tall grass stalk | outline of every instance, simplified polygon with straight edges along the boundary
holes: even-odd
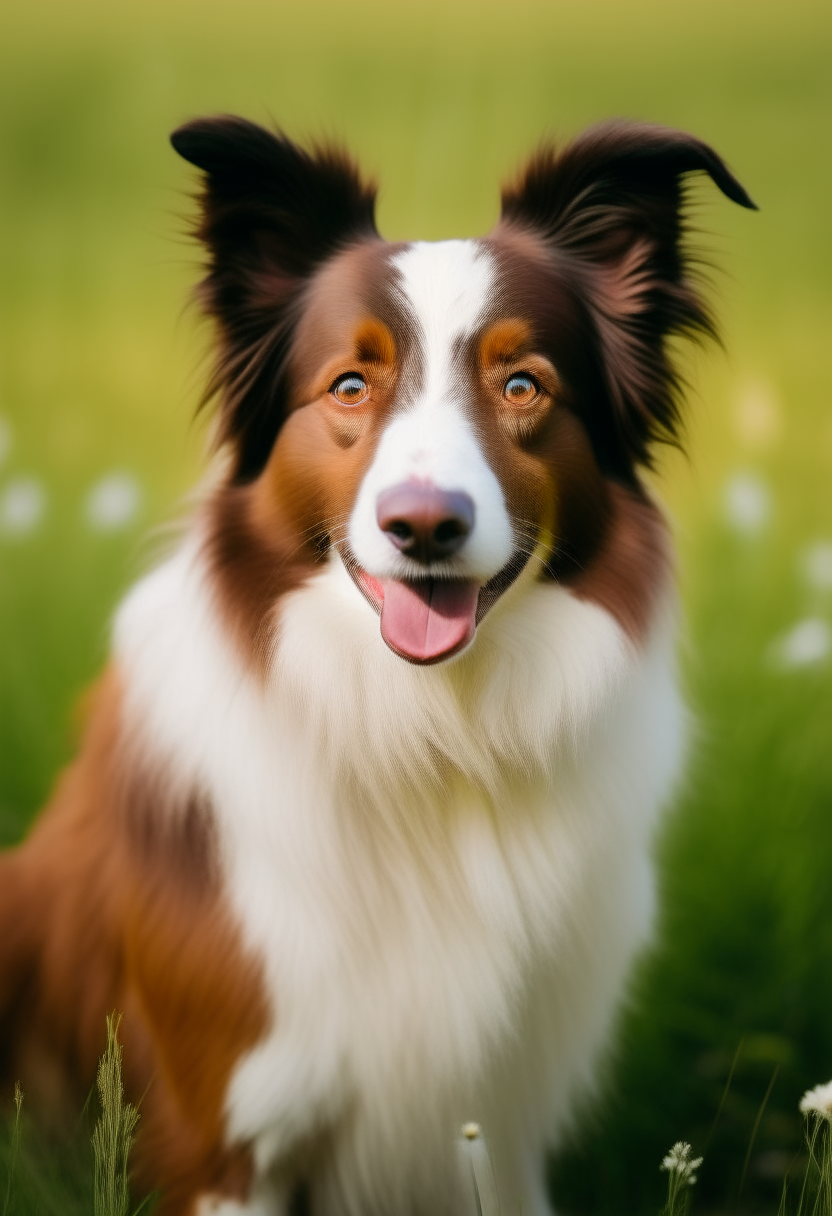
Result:
[[[804,1137],[807,1157],[801,1187],[796,1216],[832,1216],[832,1081],[824,1085],[820,1085],[804,1094],[798,1107],[805,1118]],[[788,1174],[784,1182],[778,1216],[787,1216]]]
[[[818,1202],[816,1206],[817,1216],[832,1216],[832,1124],[827,1120],[822,1127],[820,1138],[821,1142],[818,1161],[819,1173]],[[818,1125],[821,1121],[815,1120]]]
[[[462,1156],[470,1172],[471,1184],[478,1216],[500,1216],[500,1204],[491,1160],[487,1145],[479,1124],[470,1122],[463,1125],[461,1130],[460,1145]]]
[[[690,1202],[690,1189],[696,1182],[696,1170],[702,1165],[703,1157],[691,1158],[691,1145],[686,1142],[676,1142],[659,1167],[668,1173],[668,1196],[660,1216],[685,1216]]]
[[[20,1132],[21,1114],[23,1102],[23,1092],[19,1082],[15,1082],[14,1097],[15,1115],[11,1140],[6,1188],[3,1209],[3,1216],[8,1216],[10,1209],[10,1203],[13,1181],[20,1142]]]
[[[811,1216],[832,1216],[832,1147],[830,1147],[830,1124],[820,1116],[808,1116],[805,1137],[808,1159],[802,1184],[797,1216],[804,1216],[804,1212],[808,1212],[807,1201],[814,1196],[811,1212]]]
[[[107,1047],[99,1063],[97,1082],[102,1111],[93,1133],[92,1140],[94,1163],[94,1216],[128,1216],[129,1204],[128,1159],[139,1117],[137,1108],[124,1101],[122,1073],[122,1047],[118,1040],[118,1031],[122,1015],[113,1013],[107,1017]]]
[[[815,1187],[814,1201],[811,1211],[812,1216],[832,1216],[832,1081],[807,1092],[801,1101],[800,1108],[806,1120],[805,1135],[809,1158],[801,1192],[799,1216],[802,1216],[804,1198],[807,1192],[807,1185],[810,1174]]]
[[[742,1196],[750,1161],[759,1128],[776,1080],[779,1072],[780,1064],[776,1065],[761,1104],[758,1110],[749,1140],[743,1164],[738,1191],[738,1196]]]

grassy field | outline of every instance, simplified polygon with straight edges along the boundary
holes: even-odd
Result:
[[[657,1212],[666,1183],[657,1166],[673,1140],[686,1139],[705,1157],[692,1208],[702,1214],[776,1212],[784,1173],[801,1145],[797,1100],[805,1088],[832,1075],[832,427],[828,340],[832,319],[830,50],[832,14],[826,0],[558,0],[267,3],[263,0],[5,0],[0,24],[0,842],[18,840],[73,746],[72,706],[105,657],[109,613],[128,582],[153,559],[155,530],[176,515],[201,466],[205,429],[191,420],[202,382],[205,335],[184,305],[197,257],[182,237],[193,177],[167,146],[167,132],[188,116],[226,110],[281,123],[295,137],[335,135],[381,180],[380,229],[389,237],[472,235],[486,230],[497,214],[497,185],[543,135],[568,136],[595,119],[618,113],[688,128],[717,146],[762,208],[756,216],[732,207],[712,190],[696,190],[697,219],[721,272],[714,274],[727,348],[690,359],[689,457],[668,456],[657,484],[676,521],[685,622],[681,664],[696,724],[687,779],[659,844],[664,899],[658,946],[640,968],[603,1094],[552,1169],[553,1188],[565,1213],[616,1216]],[[48,1210],[21,1192],[19,1212]]]

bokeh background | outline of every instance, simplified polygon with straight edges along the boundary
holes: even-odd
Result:
[[[399,0],[296,0],[5,0],[0,17],[0,337],[0,842],[19,840],[73,746],[73,706],[105,658],[109,616],[125,586],[151,562],[161,526],[179,515],[203,464],[206,431],[192,420],[203,382],[207,335],[185,303],[199,260],[184,236],[194,177],[166,144],[169,131],[187,117],[225,110],[280,124],[294,137],[342,139],[381,183],[379,226],[391,238],[464,236],[485,232],[497,216],[499,184],[544,135],[564,139],[594,120],[621,114],[689,129],[718,148],[762,208],[743,213],[702,183],[691,189],[696,220],[712,258],[726,347],[685,358],[690,378],[687,454],[663,457],[657,488],[675,521],[684,612],[681,666],[695,725],[688,774],[658,845],[663,899],[657,946],[640,966],[602,1093],[552,1167],[552,1185],[564,1214],[656,1213],[665,1184],[657,1164],[674,1139],[688,1139],[706,1158],[694,1196],[695,1213],[774,1212],[802,1134],[796,1103],[805,1088],[832,1076],[832,415],[830,408],[832,7],[824,0]]]

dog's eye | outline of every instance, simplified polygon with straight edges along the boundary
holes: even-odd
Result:
[[[368,394],[368,386],[362,376],[356,373],[349,373],[338,378],[331,387],[330,392],[340,404],[350,406],[358,405],[364,401]]]
[[[530,376],[526,374],[515,374],[509,378],[504,387],[503,394],[506,400],[514,406],[525,406],[531,404],[538,394],[539,387],[536,381]]]

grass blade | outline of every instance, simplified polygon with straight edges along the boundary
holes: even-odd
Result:
[[[14,1093],[15,1118],[12,1133],[5,1198],[4,1196],[3,1216],[9,1216],[13,1182],[20,1142],[20,1126],[23,1101],[23,1093],[19,1081],[15,1082]]]
[[[738,1192],[739,1197],[742,1193],[753,1148],[762,1118],[764,1113],[780,1068],[779,1063],[774,1069],[772,1076],[756,1117],[751,1134],[743,1165]]]
[[[94,1216],[128,1216],[130,1199],[128,1176],[128,1159],[139,1117],[138,1109],[124,1101],[122,1073],[122,1047],[118,1040],[118,1030],[122,1015],[112,1014],[107,1016],[107,1047],[99,1063],[97,1083],[101,1105],[101,1115],[94,1130],[92,1140],[94,1163]]]
[[[463,1125],[460,1143],[463,1157],[468,1165],[478,1216],[500,1216],[500,1208],[493,1168],[485,1139],[478,1124],[473,1122]]]

